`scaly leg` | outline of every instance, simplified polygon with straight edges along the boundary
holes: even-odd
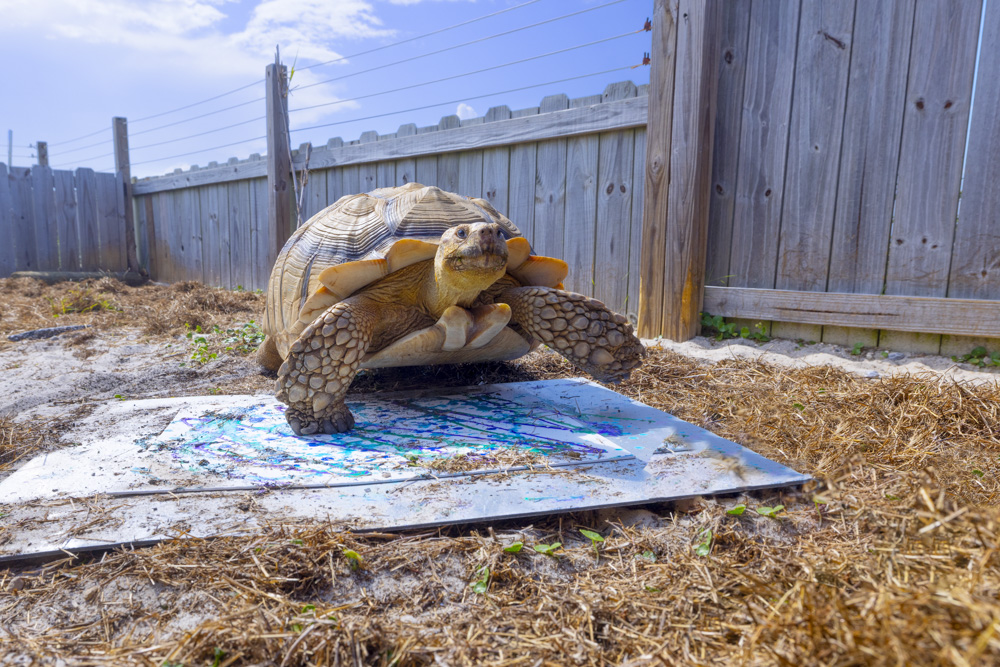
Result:
[[[373,338],[377,316],[364,302],[352,299],[334,305],[305,329],[291,346],[288,357],[279,369],[276,390],[278,399],[287,404],[286,419],[296,435],[308,435],[322,432],[328,434],[345,432],[354,426],[354,419],[344,401],[344,397]]]
[[[496,302],[509,304],[512,311],[512,320],[531,336],[549,346],[576,366],[601,381],[617,382],[628,377],[631,371],[640,364],[646,351],[625,317],[609,310],[602,302],[579,294],[546,287],[506,287],[495,296]]]

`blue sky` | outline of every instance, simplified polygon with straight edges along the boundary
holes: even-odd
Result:
[[[650,43],[650,33],[635,33],[653,9],[649,0],[582,0],[522,0],[0,0],[0,51],[6,64],[0,111],[2,161],[6,162],[6,130],[13,130],[13,165],[31,165],[35,140],[49,141],[50,165],[59,168],[89,167],[111,171],[111,117],[128,117],[134,176],[146,176],[265,151],[264,134],[263,72],[279,45],[284,63],[296,65],[289,105],[293,147],[307,141],[321,146],[330,138],[356,139],[365,130],[392,133],[403,123],[436,124],[443,115],[480,116],[491,106],[505,104],[514,109],[536,106],[544,95],[566,92],[571,98],[600,93],[608,83],[624,80],[648,83],[649,68],[639,67],[504,93],[500,92],[639,64]],[[377,93],[563,50],[572,50],[522,63],[385,95]],[[427,57],[423,54],[588,9],[580,14]],[[398,46],[392,44],[506,9],[510,11]],[[244,89],[207,103],[154,118],[142,119],[249,85]],[[572,48],[607,38],[616,38],[589,46]],[[349,56],[327,66],[314,65]],[[403,110],[430,105],[437,106],[417,111]]]

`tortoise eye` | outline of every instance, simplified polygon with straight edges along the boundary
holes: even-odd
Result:
[[[461,239],[465,239],[467,236],[467,232],[465,228],[459,228],[456,233],[457,237]]]

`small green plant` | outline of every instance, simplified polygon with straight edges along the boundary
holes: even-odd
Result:
[[[851,354],[857,356],[861,355],[864,345],[862,342],[857,342],[852,346]]]
[[[727,515],[737,516],[741,516],[745,511],[747,507],[745,504],[739,504],[726,511]]]
[[[226,329],[225,332],[226,337],[223,341],[226,351],[234,351],[240,354],[249,354],[256,351],[266,336],[254,320],[250,321],[238,327]]]
[[[307,604],[302,607],[301,614],[305,614],[315,612],[316,606],[311,604]]]
[[[523,542],[519,541],[516,541],[505,547],[504,546],[503,551],[507,553],[518,553],[522,550],[523,546]]]
[[[972,474],[979,478],[983,478],[985,473],[981,470],[977,468],[972,469]]]
[[[799,411],[803,411],[805,407],[802,403],[798,402],[794,402],[792,405],[795,409]]]
[[[302,546],[304,544],[303,540],[299,539],[294,539],[290,540],[291,543],[298,546]]]
[[[977,366],[981,368],[987,366],[1000,366],[1000,352],[995,352],[991,355],[986,348],[982,346],[978,346],[969,353],[964,355],[956,356],[952,356],[951,359],[956,362],[965,362]]]
[[[889,356],[889,352],[887,351],[881,351],[880,355],[881,355],[882,358],[888,358]]]
[[[475,575],[478,579],[469,584],[475,594],[485,594],[488,590],[491,577],[490,567],[484,565],[475,571]]]
[[[746,326],[739,327],[734,323],[727,323],[722,316],[714,316],[708,313],[701,313],[701,323],[704,333],[715,337],[717,341],[739,337],[756,341],[761,343],[771,341],[770,337],[766,332],[763,323],[759,322],[751,329]]]
[[[218,354],[210,350],[207,338],[203,335],[203,331],[201,325],[196,325],[193,329],[189,324],[185,323],[186,332],[185,336],[190,342],[193,347],[192,353],[190,359],[199,364],[204,364],[218,357]]]
[[[227,654],[222,648],[216,647],[214,650],[214,656],[212,667],[219,667],[219,666],[225,658]]]
[[[643,586],[646,591],[651,593],[655,593],[660,592],[661,589],[645,584]]]
[[[114,398],[118,399],[122,401],[126,400],[126,396],[121,394],[116,394],[115,393]]]
[[[116,311],[120,309],[102,294],[96,294],[88,288],[69,289],[66,296],[61,297],[58,301],[48,298],[55,317],[72,313],[84,313],[100,311]]]
[[[561,542],[557,542],[550,544],[540,544],[534,545],[533,549],[537,552],[548,556],[557,557],[556,551],[562,547]]]
[[[344,549],[342,553],[348,560],[349,565],[352,571],[356,571],[360,569],[363,563],[363,558],[355,551],[348,549]]]
[[[599,533],[585,529],[580,529],[580,533],[589,539],[595,552],[595,554],[599,554],[599,548],[598,544],[605,541],[603,537]]]
[[[780,504],[775,506],[762,506],[755,509],[757,513],[763,516],[774,519],[778,519],[778,513],[784,510],[784,505]]]
[[[709,556],[712,547],[713,537],[713,531],[709,528],[705,528],[698,532],[697,539],[701,540],[699,541],[695,548],[695,552],[698,556],[705,557]]]
[[[636,554],[635,558],[647,561],[647,562],[654,563],[657,561],[656,556],[654,552],[650,550],[645,550],[640,554]]]

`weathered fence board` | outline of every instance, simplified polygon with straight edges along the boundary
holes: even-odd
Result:
[[[31,183],[34,213],[35,237],[37,265],[40,270],[59,270],[58,241],[58,230],[56,224],[54,192],[54,181],[51,168],[35,164],[31,169]]]
[[[59,170],[52,173],[54,185],[54,231],[58,241],[58,267],[65,271],[79,270],[82,266],[80,259],[80,254],[81,241],[78,235],[77,218],[77,200],[74,185],[74,174],[70,171]]]
[[[36,234],[31,170],[23,168],[12,168],[9,179],[12,213],[11,219],[12,229],[12,236],[17,254],[15,265],[18,270],[38,270],[42,267],[38,264],[36,245]]]
[[[888,253],[885,293],[918,296],[945,296],[957,213],[982,4],[980,0],[958,2],[918,2],[914,16],[913,41],[919,48],[912,49],[906,97],[894,216]],[[941,338],[933,335],[907,336],[906,344],[914,349],[937,353]],[[886,334],[885,345],[896,346],[893,334]]]
[[[6,276],[16,270],[16,262],[17,252],[13,236],[13,211],[10,188],[10,181],[5,163],[0,163],[0,233],[10,232],[7,242],[0,241],[0,276]]]
[[[104,263],[101,255],[103,246],[103,237],[107,236],[109,232],[102,229],[98,222],[97,178],[95,173],[92,169],[80,168],[75,171],[77,205],[76,210],[76,224],[81,245],[79,251],[82,267],[100,267]]]
[[[785,188],[784,179],[799,17],[799,3],[756,0],[751,8],[739,157],[738,161],[731,256],[728,285],[767,288],[774,287],[780,228],[780,215]]]

